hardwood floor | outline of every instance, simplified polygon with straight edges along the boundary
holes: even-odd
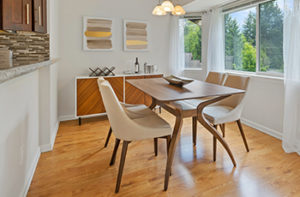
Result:
[[[233,167],[231,160],[222,147],[218,145],[217,162],[213,163],[213,143],[212,136],[202,126],[198,126],[197,146],[193,148],[191,119],[185,120],[176,152],[168,192],[163,191],[164,176],[166,164],[166,147],[164,138],[159,140],[158,156],[154,157],[153,140],[134,142],[129,145],[119,194],[114,193],[120,157],[120,149],[115,165],[110,168],[109,164],[114,144],[113,136],[107,148],[103,148],[109,127],[108,121],[102,118],[94,118],[87,120],[83,120],[82,126],[78,126],[77,121],[61,122],[53,151],[42,154],[27,196],[51,196],[55,197],[84,196],[92,197],[97,196],[136,196],[140,197],[161,196],[242,196],[248,197],[263,196],[300,196],[300,157],[296,154],[287,154],[283,152],[280,141],[249,127],[243,126],[249,144],[250,152],[246,153],[244,145],[236,124],[226,124],[226,139],[236,159],[237,167]],[[175,120],[172,115],[164,111],[161,115],[173,125]]]

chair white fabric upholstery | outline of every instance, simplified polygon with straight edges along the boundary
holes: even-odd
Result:
[[[142,104],[140,105],[129,104],[125,104],[121,103],[122,106],[127,114],[131,119],[143,117],[150,115],[156,115],[155,113],[146,106]],[[98,78],[98,85],[106,81],[103,77],[99,77],[101,78]]]
[[[245,94],[242,94],[238,95],[234,95],[219,102],[213,105],[206,107],[203,112],[204,112],[205,117],[214,125],[224,124],[224,123],[236,121],[240,119],[244,105],[244,98]],[[229,74],[224,84],[224,86],[225,86],[238,89],[247,90],[248,85],[250,77],[245,77],[233,75]]]
[[[209,72],[209,73],[206,78],[205,82],[210,83],[221,85],[225,84],[224,83],[224,79],[226,78],[226,74],[221,72]]]
[[[152,115],[156,116],[157,114],[151,110],[147,106],[142,104],[140,105],[122,104],[123,107],[127,115],[132,119],[134,119],[147,116],[152,116]]]
[[[155,138],[165,137],[167,141],[167,150],[168,152],[172,132],[173,132],[171,127],[166,121],[161,118],[155,113],[149,109],[147,109],[142,105],[137,106],[123,105],[120,103],[111,86],[109,82],[104,80],[103,78],[99,78],[98,81],[99,89],[101,93],[103,101],[107,114],[109,120],[111,125],[111,130],[114,134],[116,138],[116,142],[111,160],[110,165],[114,164],[119,144],[122,139],[123,141],[123,145],[119,169],[115,192],[118,193],[120,187],[122,176],[128,145],[132,141]]]
[[[100,90],[103,100],[106,111],[114,134],[118,139],[122,140],[131,141],[147,139],[156,138],[167,136],[172,134],[172,129],[169,124],[153,112],[152,113],[151,117],[147,117],[132,119],[129,114],[133,115],[134,116],[139,113],[130,111],[128,108],[129,113],[128,115],[125,109],[120,103],[108,81],[104,81],[100,78],[98,82]],[[146,111],[144,108],[142,111]],[[149,111],[146,113],[150,113]]]
[[[225,123],[232,122],[236,122],[238,126],[247,152],[249,152],[249,148],[247,142],[240,119],[242,112],[244,104],[244,100],[245,94],[240,94],[236,95],[233,95],[215,104],[205,107],[203,111],[204,115],[208,120],[210,122],[217,128],[217,125],[220,125],[224,138],[225,136]],[[223,86],[225,86],[238,89],[247,90],[248,85],[250,78],[246,77],[238,76],[229,74]],[[215,162],[216,160],[216,156],[217,146],[216,139],[214,136],[213,141],[213,156]]]
[[[141,104],[140,105],[132,104],[127,104],[121,103],[121,104],[129,118],[134,119],[146,117],[154,115],[155,116],[157,115],[145,105]],[[110,126],[104,147],[107,147],[112,133],[112,130]],[[155,154],[156,157],[158,154],[157,141],[157,137],[154,141],[155,146],[154,150]],[[98,82],[99,84],[106,81],[102,77],[98,79]]]

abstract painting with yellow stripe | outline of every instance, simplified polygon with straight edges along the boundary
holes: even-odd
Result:
[[[112,50],[113,46],[112,45],[112,21],[111,19],[107,19],[95,17],[84,17],[84,41],[83,46],[84,44],[84,50]]]
[[[148,50],[148,24],[147,22],[135,21],[131,21],[125,20],[124,23],[124,49],[127,50],[135,50],[133,51],[140,50]]]

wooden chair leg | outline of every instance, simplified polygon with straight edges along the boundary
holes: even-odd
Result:
[[[158,138],[154,138],[154,148],[155,156],[159,155],[158,154]]]
[[[167,149],[167,157],[169,155],[169,151],[171,140],[171,135],[165,137],[166,141]],[[170,171],[170,177],[172,174],[172,168]]]
[[[193,135],[192,133],[193,137],[193,145],[196,146],[197,136],[197,117],[192,117],[192,129]]]
[[[243,139],[244,144],[246,148],[247,152],[249,152],[249,148],[247,142],[243,129],[242,125],[240,120],[237,120],[237,122],[241,135]]]
[[[114,150],[113,149],[113,154],[110,162],[110,166],[114,165],[116,157],[117,152],[120,142],[120,140],[116,138]]]
[[[217,140],[215,136],[213,136],[213,159],[214,163],[216,160],[216,156],[217,144]],[[215,129],[217,129],[217,125],[214,125]]]
[[[128,144],[131,142],[127,141],[124,141],[123,144],[121,158],[120,162],[118,175],[117,180],[115,191],[115,193],[118,193],[119,191],[120,186],[123,172],[124,164],[125,164],[125,160],[127,152]]]
[[[110,127],[106,140],[104,147],[106,148],[110,139],[112,131],[112,128]]]
[[[171,136],[167,136],[166,138],[167,148],[167,154],[169,154],[169,149],[171,140]]]
[[[220,126],[223,136],[224,139],[225,137],[225,124],[220,124]]]

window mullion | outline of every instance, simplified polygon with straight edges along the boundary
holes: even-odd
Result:
[[[260,12],[259,5],[256,5],[256,73],[260,71]]]

